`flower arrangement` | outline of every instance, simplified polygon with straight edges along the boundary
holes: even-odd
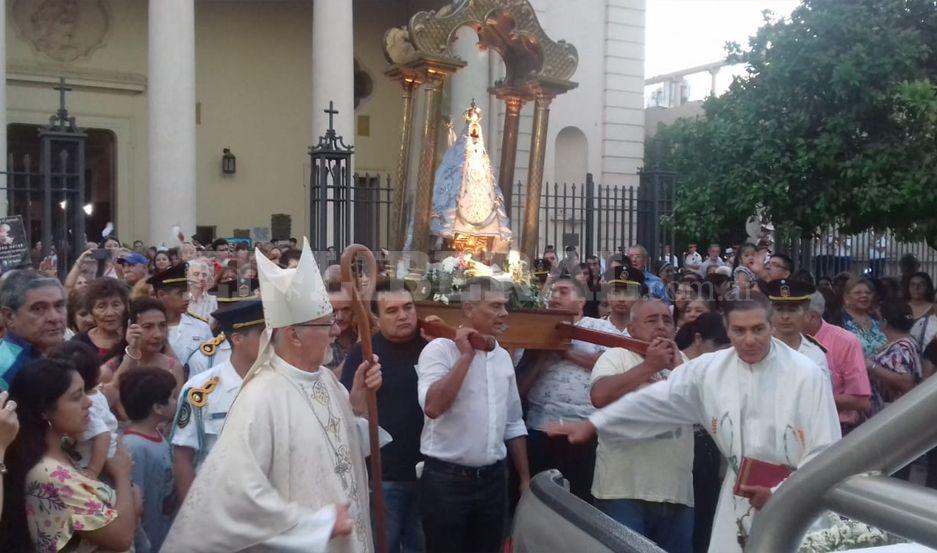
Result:
[[[546,306],[540,294],[540,288],[525,262],[512,252],[507,261],[506,272],[497,271],[492,267],[473,259],[469,252],[447,258],[434,266],[427,272],[423,288],[424,292],[423,297],[431,298],[435,302],[448,305],[459,301],[459,295],[467,281],[478,276],[489,276],[503,282],[509,292],[508,308],[512,310],[521,309],[540,309]]]
[[[827,518],[833,525],[825,529],[808,534],[802,542],[799,551],[801,553],[822,553],[897,544],[905,541],[881,530],[861,522],[830,513]]]

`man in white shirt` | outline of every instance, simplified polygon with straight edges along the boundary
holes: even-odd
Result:
[[[815,288],[809,283],[797,281],[781,280],[761,284],[762,291],[772,303],[773,307],[772,324],[775,337],[793,349],[805,355],[817,364],[829,378],[830,370],[826,354],[826,350],[816,339],[805,334],[807,307],[809,303],[811,294],[815,292]]]
[[[719,267],[727,265],[720,256],[721,248],[719,244],[714,243],[710,245],[708,252],[708,256],[706,260],[702,262],[699,269],[699,273],[705,278],[709,272],[711,267]]]
[[[500,553],[504,536],[507,499],[507,472],[504,460],[509,450],[514,468],[519,472],[521,492],[527,489],[529,481],[525,426],[512,360],[506,350],[498,346],[491,352],[475,351],[468,338],[475,333],[497,336],[503,333],[507,317],[505,292],[496,280],[486,277],[468,280],[462,292],[462,324],[454,340],[436,338],[422,350],[418,365],[418,400],[426,415],[421,440],[421,452],[426,458],[420,482],[420,504],[427,551],[431,553],[459,551]]]
[[[701,255],[698,253],[696,244],[689,244],[688,249],[684,257],[684,269],[688,272],[698,272],[703,261]]]
[[[180,263],[150,277],[147,282],[153,286],[156,298],[160,300],[165,306],[168,329],[167,341],[174,355],[181,365],[185,365],[191,356],[199,347],[204,342],[212,338],[211,330],[207,322],[188,312],[190,295],[188,289],[188,279],[186,275],[186,265]]]
[[[173,448],[173,473],[179,501],[184,500],[195,477],[199,466],[217,440],[230,408],[240,389],[243,378],[256,360],[259,350],[261,334],[264,329],[264,318],[262,302],[258,299],[245,299],[238,301],[225,301],[220,309],[211,313],[223,331],[219,335],[228,346],[228,358],[193,376],[182,386],[170,441]]]
[[[542,430],[546,424],[560,420],[585,420],[594,410],[590,397],[590,374],[595,363],[605,348],[591,343],[574,340],[564,352],[536,352],[539,356],[532,369],[521,377],[519,383],[522,394],[527,397],[528,454],[532,475],[550,469],[558,469],[570,484],[570,491],[585,501],[592,502],[591,491],[595,461],[596,440],[583,444],[570,444],[562,438],[551,438]],[[588,291],[579,281],[569,277],[561,277],[553,283],[548,306],[553,309],[562,309],[575,312],[574,323],[581,328],[604,330],[603,320],[582,316]]]
[[[670,244],[663,244],[663,252],[659,259],[662,262],[669,263],[675,270],[679,268],[679,261],[676,255],[672,254],[672,248]]]
[[[686,425],[666,429],[650,440],[617,446],[599,436],[592,492],[596,499],[596,506],[613,519],[652,540],[665,550],[674,553],[692,550],[693,520],[693,488],[692,477],[694,438],[692,426]],[[620,348],[611,348],[601,355],[592,371],[591,400],[600,409],[652,383],[666,379],[674,367],[685,360],[673,341],[675,328],[669,308],[661,300],[645,299],[637,302],[631,309],[630,331],[632,336],[651,343],[645,356]]]

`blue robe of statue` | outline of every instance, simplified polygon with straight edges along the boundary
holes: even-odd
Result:
[[[503,195],[492,171],[491,163],[485,148],[480,121],[480,110],[473,104],[465,113],[466,124],[457,140],[447,150],[435,175],[430,230],[431,236],[452,239],[459,235],[492,237],[504,243],[510,242],[512,235],[508,216],[505,211]],[[404,249],[409,251],[412,241],[413,222],[412,218],[408,226]]]

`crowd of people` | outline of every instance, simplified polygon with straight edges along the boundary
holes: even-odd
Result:
[[[548,247],[532,264],[541,282],[543,306],[572,312],[575,326],[643,341],[647,351],[605,347],[574,339],[564,351],[480,349],[476,337],[501,336],[510,324],[510,289],[500,280],[479,276],[464,283],[460,326],[449,339],[422,332],[415,288],[394,276],[389,262],[357,279],[377,281],[370,307],[373,358],[365,359],[352,299],[332,252],[323,271],[297,241],[256,245],[218,240],[204,251],[189,242],[165,251],[111,238],[83,253],[61,282],[43,261],[0,275],[3,338],[0,348],[0,471],[3,475],[0,551],[228,551],[260,546],[286,551],[371,551],[373,546],[361,421],[368,417],[368,392],[375,392],[381,430],[391,440],[380,447],[386,543],[390,552],[501,551],[513,506],[538,472],[558,468],[576,496],[670,552],[739,550],[772,489],[736,481],[742,463],[770,463],[795,469],[931,376],[937,366],[937,312],[933,279],[906,255],[899,276],[814,275],[764,244],[741,244],[726,258],[714,243],[702,257],[693,244],[680,259],[666,246],[656,260],[640,244],[601,258]],[[937,453],[925,459],[927,485],[937,488]],[[911,478],[911,464],[896,475]]]

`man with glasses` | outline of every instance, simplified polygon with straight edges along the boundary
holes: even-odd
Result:
[[[213,337],[207,322],[188,311],[190,296],[188,289],[187,266],[183,263],[172,267],[150,277],[147,282],[153,286],[156,296],[163,304],[165,308],[168,327],[168,342],[174,355],[181,365],[185,365],[191,356],[199,347],[202,343]]]
[[[334,321],[328,294],[306,240],[297,269],[282,269],[258,252],[257,261],[266,330],[261,337],[259,356],[244,378],[243,385],[226,418],[224,428],[193,483],[164,545],[163,551],[239,551],[254,548],[271,551],[335,551],[365,553],[373,550],[369,510],[368,482],[362,433],[344,387],[324,365],[327,360]],[[349,395],[358,396],[362,387],[375,392],[381,385],[381,368],[374,357],[355,369],[360,373]]]
[[[649,258],[647,250],[639,244],[635,244],[629,248],[628,255],[631,266],[643,272],[644,279],[644,283],[648,291],[649,296],[660,300],[669,305],[669,299],[664,285],[661,279],[653,273],[648,266]]]
[[[794,264],[792,259],[786,255],[781,253],[774,253],[769,259],[765,266],[764,281],[769,283],[771,282],[790,279],[793,272],[793,268]]]

